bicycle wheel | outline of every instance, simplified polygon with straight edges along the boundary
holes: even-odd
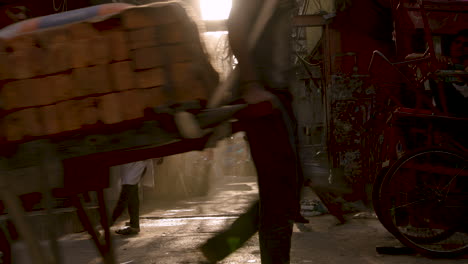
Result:
[[[389,170],[381,183],[380,190],[376,204],[380,211],[381,222],[394,236],[407,246],[413,248],[421,254],[434,257],[452,257],[468,252],[468,192],[468,162],[466,156],[450,150],[432,148],[414,152],[399,159]]]

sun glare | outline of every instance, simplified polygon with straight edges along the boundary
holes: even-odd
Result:
[[[201,14],[203,20],[223,20],[228,18],[231,9],[232,1],[233,0],[200,0],[200,4]]]

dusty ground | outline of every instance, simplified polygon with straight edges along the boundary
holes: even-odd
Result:
[[[113,236],[118,263],[164,264],[187,263],[196,263],[199,258],[196,248],[204,241],[234,220],[237,215],[256,197],[256,190],[255,178],[249,177],[231,177],[218,183],[210,196],[206,197],[189,199],[175,204],[156,203],[144,205],[144,213],[142,217],[142,230],[139,235],[130,237]],[[434,260],[415,255],[380,255],[376,253],[376,246],[400,246],[399,242],[385,230],[377,219],[373,218],[367,219],[353,218],[353,214],[346,215],[348,222],[342,225],[337,225],[337,220],[330,215],[326,214],[320,216],[308,217],[310,224],[297,224],[294,229],[291,253],[291,263],[342,264],[443,264],[468,263],[468,258],[464,258],[452,260]],[[61,241],[62,251],[66,264],[101,263],[95,249],[84,233],[65,236]],[[254,237],[242,248],[220,263],[232,264],[243,263],[260,263],[257,237]],[[18,257],[16,263],[29,263],[20,245],[16,245]]]

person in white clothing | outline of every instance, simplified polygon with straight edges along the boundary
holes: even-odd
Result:
[[[116,230],[116,234],[127,235],[132,235],[140,233],[139,216],[139,188],[138,186],[147,168],[145,160],[126,164],[120,166],[120,172],[122,188],[120,194],[117,204],[112,215],[112,223],[114,223],[122,214],[125,209],[128,209],[128,212],[130,219],[129,225],[121,229]]]

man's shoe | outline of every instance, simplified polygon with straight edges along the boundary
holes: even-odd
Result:
[[[124,235],[135,235],[139,233],[140,231],[140,229],[139,228],[135,228],[127,226],[128,227],[125,227],[115,231],[117,234]]]

